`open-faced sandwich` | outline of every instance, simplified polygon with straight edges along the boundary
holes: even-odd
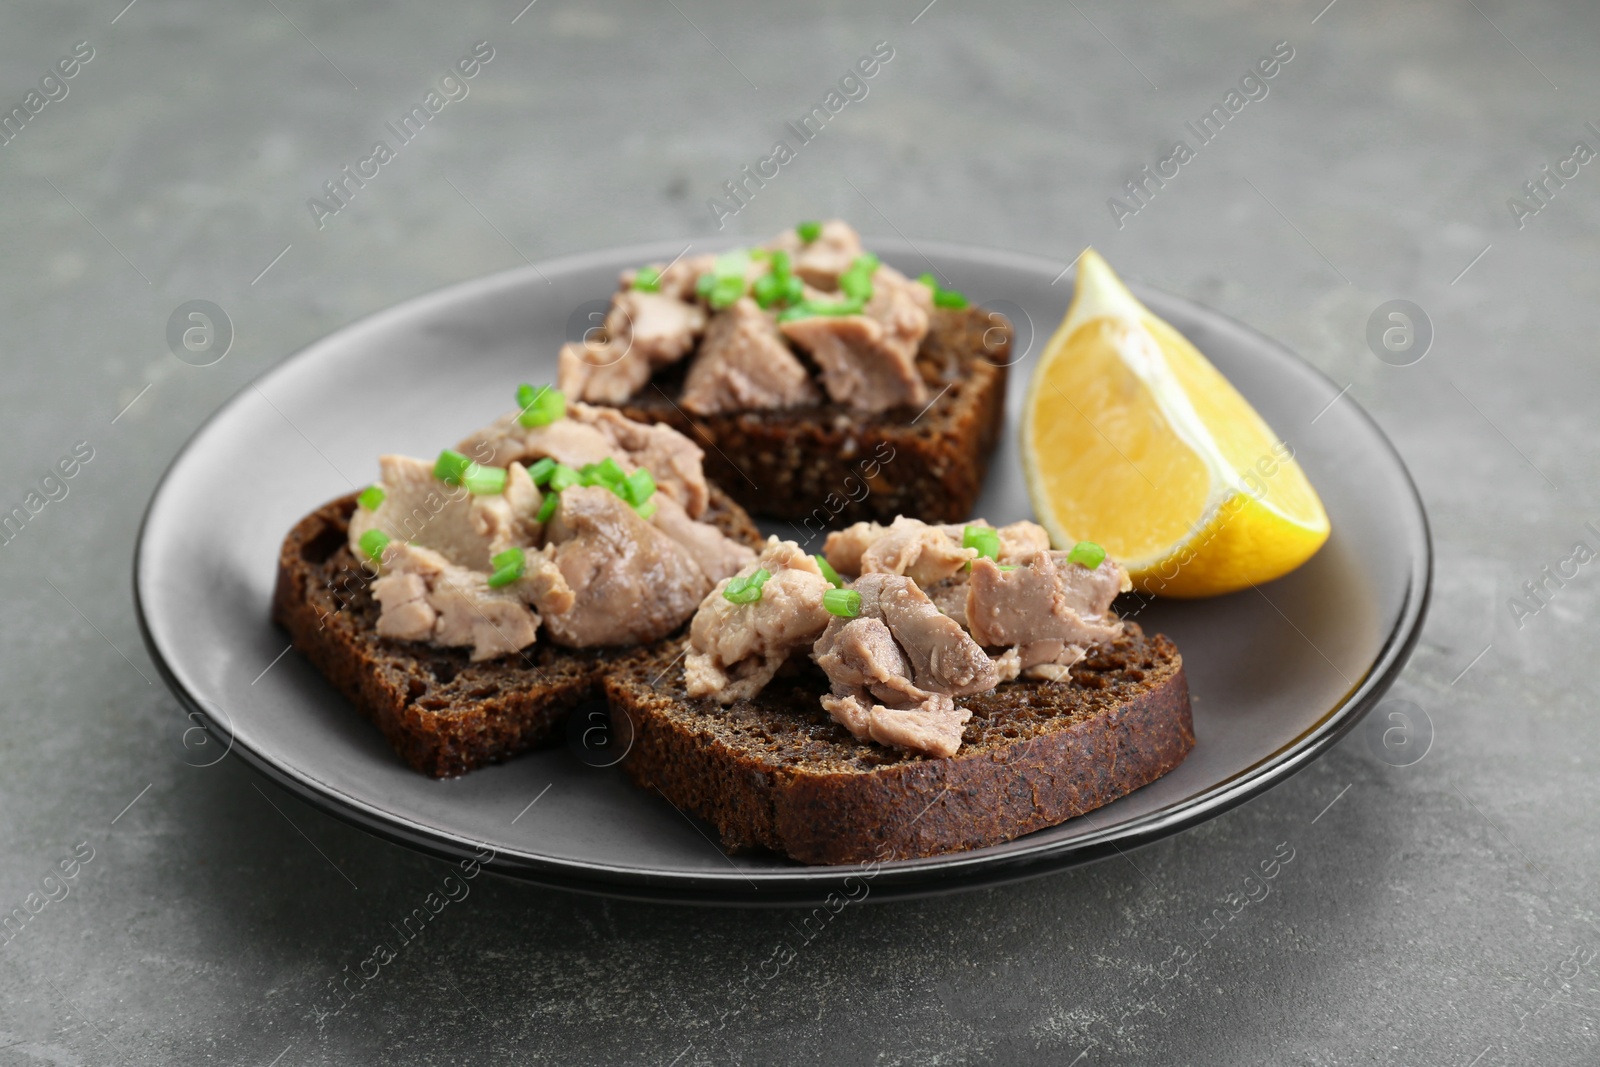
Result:
[[[559,392],[522,387],[520,408],[430,460],[394,455],[380,457],[380,479],[365,490],[328,503],[299,522],[282,545],[273,613],[298,648],[378,727],[412,768],[438,777],[457,775],[539,746],[557,733],[568,711],[594,695],[600,674],[623,657],[679,631],[714,585],[752,562],[761,537],[742,509],[705,482],[699,448],[669,427],[636,423],[610,409],[565,403]]]
[[[1043,528],[1030,522],[952,526],[898,518],[892,524],[860,523],[829,535],[824,554],[809,556],[794,542],[769,539],[759,557],[719,584],[695,612],[689,634],[608,675],[605,685],[615,727],[631,735],[625,767],[637,782],[714,824],[729,850],[766,849],[815,864],[931,855],[998,843],[1090,811],[1161,776],[1181,762],[1195,742],[1181,657],[1171,643],[1117,617],[1111,602],[1130,586],[1124,570],[1090,542],[1055,552]]]
[[[729,850],[769,850],[809,864],[921,857],[996,844],[1093,810],[1172,771],[1195,744],[1184,664],[1172,642],[1119,617],[1113,602],[1135,585],[1153,594],[1214,595],[1275,578],[1307,560],[1329,535],[1326,514],[1290,450],[1194,347],[1140,304],[1093,251],[1084,253],[1074,305],[1043,353],[1026,403],[1020,443],[1038,524],[955,523],[971,509],[1001,417],[1005,349],[982,343],[996,324],[930,279],[913,282],[877,261],[842,222],[803,226],[761,247],[625,271],[602,337],[560,352],[561,390],[521,387],[517,409],[430,460],[382,456],[378,483],[307,515],[283,542],[273,613],[307,657],[379,727],[410,766],[434,776],[456,775],[545,743],[579,704],[604,698],[631,778],[714,825]],[[848,476],[871,485],[855,508],[827,506],[822,553],[759,533],[734,496],[773,516],[808,519],[819,496],[840,493]]]
[[[914,514],[936,521],[956,521],[971,513],[1002,421],[1011,330],[1002,316],[969,306],[963,294],[942,288],[932,273],[913,280],[879,261],[847,223],[804,223],[764,244],[716,255],[695,255],[624,271],[601,328],[561,349],[559,388],[574,400],[616,406],[634,419],[671,424],[705,447],[711,479],[753,513],[807,524],[815,532],[850,521]]]

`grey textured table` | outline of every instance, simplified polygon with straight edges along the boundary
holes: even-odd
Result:
[[[0,354],[5,366],[0,507],[43,505],[0,549],[0,912],[28,911],[0,940],[0,1062],[77,1064],[580,1063],[1055,1063],[1578,1064],[1600,1059],[1594,702],[1596,567],[1563,562],[1596,536],[1595,254],[1600,248],[1600,171],[1572,147],[1600,148],[1599,10],[1583,2],[1210,2],[1167,13],[1106,3],[787,5],[774,17],[718,0],[360,5],[113,3],[11,3],[0,16],[0,104],[25,108],[0,149]],[[584,898],[481,877],[340,1014],[327,1014],[330,987],[438,883],[444,867],[309,809],[231,760],[197,769],[182,716],[143,652],[129,595],[129,561],[140,511],[173,453],[214,407],[289,352],[362,315],[450,282],[565,252],[718,230],[708,199],[758,161],[880,40],[893,58],[738,211],[727,230],[761,236],[802,217],[843,214],[867,229],[1028,251],[1067,263],[1090,242],[1128,274],[1204,301],[1281,339],[1340,382],[1382,422],[1412,467],[1433,519],[1438,561],[1432,617],[1394,697],[1412,702],[1409,766],[1362,728],[1312,768],[1243,808],[1129,857],[1010,887],[915,903],[849,908],[813,937],[799,914],[678,909]],[[1134,201],[1124,184],[1153,167],[1282,40],[1293,54],[1189,161]],[[346,201],[323,192],[431,88],[452,100]],[[1421,362],[1377,358],[1366,337],[1373,309],[1396,297],[1421,305],[1435,337]],[[220,362],[168,350],[168,318],[196,298],[221,306],[235,334]],[[1266,899],[1249,903],[1210,940],[1203,924],[1263,859],[1293,851]],[[465,86],[441,78],[481,40],[493,53]],[[39,483],[76,446],[93,454],[66,483]]]

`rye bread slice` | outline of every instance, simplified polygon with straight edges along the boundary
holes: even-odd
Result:
[[[973,307],[958,310],[935,309],[915,362],[932,400],[924,412],[907,406],[868,416],[833,403],[780,411],[756,411],[692,417],[678,403],[689,358],[658,375],[619,409],[631,419],[670,424],[703,448],[705,475],[753,514],[789,521],[814,534],[859,520],[891,521],[898,514],[914,515],[930,523],[965,520],[978,498],[1003,419],[1012,330],[1001,315]]]
[[[559,734],[569,710],[599,695],[600,674],[630,657],[648,654],[649,647],[573,650],[539,641],[521,654],[473,664],[466,648],[450,649],[378,637],[374,629],[381,608],[372,596],[368,576],[347,544],[348,521],[357,504],[354,494],[329,502],[296,523],[282,544],[271,617],[289,633],[295,647],[380,730],[403,760],[418,772],[440,778],[459,775],[551,742]],[[763,539],[744,511],[713,487],[705,518],[729,536],[756,548]]]
[[[1094,651],[1071,671],[1072,683],[1013,682],[959,703],[973,710],[958,754],[948,758],[926,758],[856,740],[819,707],[827,680],[809,661],[756,696],[726,708],[686,697],[681,669],[667,669],[682,648],[682,638],[613,670],[604,681],[615,733],[632,740],[623,764],[635,782],[714,825],[731,852],[770,850],[804,863],[827,864],[922,857],[996,844],[1091,811],[1156,779],[1181,763],[1195,742],[1182,657],[1166,636],[1148,637],[1132,622],[1124,639]]]

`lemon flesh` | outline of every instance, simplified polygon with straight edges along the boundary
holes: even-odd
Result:
[[[1024,402],[1020,448],[1034,509],[1059,549],[1085,539],[1101,544],[1144,592],[1178,597],[1199,597],[1231,592],[1279,577],[1306,562],[1328,538],[1330,529],[1325,509],[1290,449],[1228,381],[1185,337],[1142,305],[1092,248],[1079,259],[1077,288],[1070,310],[1041,353]]]

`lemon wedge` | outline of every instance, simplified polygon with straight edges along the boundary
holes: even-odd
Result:
[[[1044,348],[1024,401],[1020,450],[1034,509],[1059,549],[1086,540],[1098,543],[1127,569],[1137,589],[1178,598],[1225,594],[1279,577],[1306,562],[1330,536],[1325,509],[1291,451],[1244,398],[1185,337],[1142,305],[1092,247],[1079,260],[1076,293],[1066,317]]]

